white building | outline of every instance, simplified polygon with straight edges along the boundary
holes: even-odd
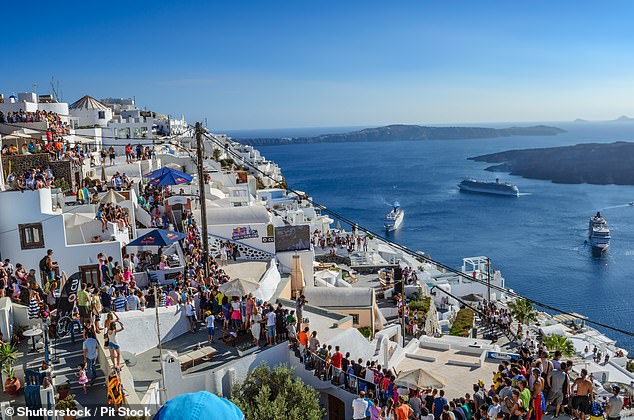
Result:
[[[18,112],[22,110],[25,112],[32,112],[41,111],[54,112],[60,115],[62,122],[69,122],[69,104],[62,102],[58,102],[49,95],[43,95],[39,96],[33,92],[24,92],[17,95],[18,96],[12,95],[5,99],[3,95],[0,94],[0,112],[4,112],[5,116],[8,112]]]
[[[53,249],[55,253],[53,259],[58,262],[60,271],[70,275],[78,271],[82,273],[84,281],[93,282],[98,278],[97,254],[101,252],[113,257],[115,261],[121,261],[121,248],[128,240],[128,230],[119,231],[115,224],[108,223],[106,232],[101,231],[101,222],[94,219],[94,208],[88,205],[75,208],[67,208],[63,212],[50,188],[45,188],[33,191],[8,191],[0,192],[0,250],[1,258],[10,258],[14,264],[20,262],[28,269],[32,268],[39,272],[38,263],[45,255],[48,249]]]
[[[90,96],[86,95],[69,106],[69,110],[72,122],[74,127],[79,128],[106,127],[112,119],[112,111],[109,107]]]

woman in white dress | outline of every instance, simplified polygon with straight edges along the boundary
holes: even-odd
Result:
[[[262,317],[260,308],[256,308],[252,316],[251,321],[251,331],[255,346],[259,345],[259,342],[261,330],[261,325]]]

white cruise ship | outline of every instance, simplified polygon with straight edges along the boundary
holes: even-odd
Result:
[[[590,218],[589,225],[589,241],[592,247],[592,253],[595,255],[600,255],[609,249],[609,242],[611,238],[610,231],[607,225],[607,220],[598,212]]]
[[[385,217],[384,222],[384,226],[387,232],[393,231],[399,228],[403,222],[404,214],[404,210],[400,208],[400,204],[397,202],[395,202],[393,208]]]
[[[478,181],[473,179],[467,179],[458,184],[459,189],[462,191],[491,194],[510,196],[519,196],[519,189],[513,184],[501,182],[497,179],[493,182]]]

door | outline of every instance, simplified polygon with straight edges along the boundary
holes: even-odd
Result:
[[[100,275],[101,275],[98,264],[79,266],[79,269],[81,277],[81,283],[92,284],[98,287],[100,286],[101,280]]]
[[[344,404],[341,400],[337,398],[332,395],[328,394],[328,420],[345,420],[345,409]]]

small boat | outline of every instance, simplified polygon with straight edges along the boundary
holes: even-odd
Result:
[[[391,211],[385,216],[384,222],[384,226],[387,232],[393,231],[399,228],[403,222],[404,214],[404,210],[400,208],[400,204],[396,201]]]
[[[590,218],[589,225],[589,241],[592,247],[592,254],[598,257],[608,250],[611,237],[610,232],[608,228],[606,219],[598,212]]]
[[[628,205],[630,206],[634,206],[634,200],[633,202],[629,202]]]
[[[473,179],[468,179],[462,181],[458,186],[461,191],[490,194],[510,196],[519,196],[519,190],[517,186],[509,183],[502,182],[498,179],[493,182],[478,181]]]

